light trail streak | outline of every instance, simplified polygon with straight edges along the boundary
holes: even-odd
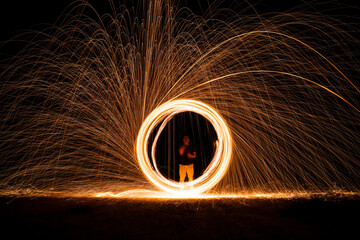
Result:
[[[27,191],[23,189],[20,191],[0,191],[0,197],[33,197],[37,198],[41,197],[50,198],[56,197],[73,198],[111,199],[146,200],[154,201],[185,200],[193,201],[191,200],[213,199],[220,200],[233,199],[243,201],[241,200],[270,199],[308,199],[319,198],[334,199],[351,198],[358,199],[360,196],[360,192],[337,191],[321,192],[317,191],[287,192],[278,192],[274,193],[256,192],[220,193],[196,194],[174,194],[160,191],[145,189],[133,189],[120,192],[97,192],[92,191],[88,192],[84,191],[64,191],[60,192],[46,191]]]
[[[302,198],[307,199],[315,197],[340,198],[343,197],[360,197],[360,194],[357,192],[346,192],[342,191],[334,192],[308,192],[310,191],[302,192],[288,192],[266,193],[237,193],[205,194],[190,194],[186,195],[182,194],[171,194],[164,192],[145,190],[147,189],[135,189],[131,190],[118,193],[107,192],[101,193],[97,193],[92,197],[101,198],[114,198],[137,199],[151,199],[166,200],[175,199],[173,200],[182,199],[237,199],[241,200],[250,199],[297,199]]]
[[[99,15],[91,5],[85,2],[72,5],[56,26],[43,31],[19,36],[19,40],[30,39],[28,46],[10,61],[2,64],[0,89],[0,194],[21,195],[112,197],[156,197],[192,198],[257,196],[273,198],[290,195],[299,197],[311,194],[360,192],[359,71],[360,44],[357,37],[360,27],[320,13],[306,13],[299,11],[261,15],[229,13],[229,19],[218,19],[215,15],[208,17],[196,16],[187,9],[178,9],[171,1],[163,0],[140,1],[139,11],[131,12],[122,5],[111,14]],[[213,159],[203,175],[194,181],[181,184],[161,175],[155,153],[159,143],[155,140],[148,155],[149,136],[157,125],[156,139],[176,113],[191,111],[206,118],[215,129],[219,143]]]
[[[231,161],[232,145],[231,135],[227,125],[224,120],[217,111],[208,105],[199,101],[184,99],[170,101],[165,103],[153,110],[144,121],[139,131],[136,144],[137,157],[142,171],[151,183],[165,191],[176,195],[183,194],[185,195],[198,194],[209,190],[219,182],[226,173]],[[217,134],[218,140],[218,144],[213,159],[201,176],[193,181],[182,183],[175,182],[164,177],[155,166],[157,166],[154,153],[157,140],[155,137],[152,153],[153,166],[147,152],[149,136],[155,127],[160,124],[165,125],[176,113],[187,112],[194,112],[205,117],[213,126]],[[158,131],[157,136],[162,132],[161,127]]]

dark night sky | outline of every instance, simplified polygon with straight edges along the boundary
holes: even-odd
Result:
[[[40,0],[34,0],[30,1],[26,0],[14,0],[10,1],[2,1],[0,5],[0,14],[1,40],[8,39],[10,33],[21,29],[34,28],[33,26],[40,23],[54,23],[63,10],[73,1],[71,0],[52,1]],[[297,0],[293,0],[291,1],[282,1],[285,2],[291,2],[291,4],[287,3],[285,4],[275,1],[271,1],[271,6],[265,2],[260,4],[267,5],[264,9],[278,11],[284,10],[292,6],[296,5],[301,2]],[[200,13],[203,8],[203,12],[209,4],[210,0],[185,0],[184,3],[194,11]],[[106,8],[107,2],[106,0],[90,0],[89,2],[93,4],[96,8],[102,10]],[[220,6],[224,7],[236,5],[230,1],[224,1]],[[253,4],[258,1],[249,1]],[[136,1],[125,1],[131,3]],[[126,2],[124,1],[117,1],[120,2]]]
[[[43,0],[12,0],[10,1],[1,1],[0,6],[0,42],[6,41],[22,31],[31,29],[40,30],[44,29],[44,24],[53,24],[70,3],[74,2],[74,0],[60,0],[55,1]],[[332,0],[321,0],[317,1],[295,0],[288,1],[280,0],[222,0],[218,1],[208,0],[172,0],[179,7],[186,6],[190,8],[193,12],[202,15],[210,5],[214,6],[210,9],[221,8],[228,8],[240,12],[246,8],[251,4],[255,9],[248,8],[247,14],[255,14],[255,11],[260,14],[271,12],[283,12],[298,6],[299,10],[307,9],[307,11],[323,11],[331,8],[335,10],[326,13],[332,15],[332,14],[357,17],[359,10],[351,7],[341,12],[338,7],[340,1],[342,5],[360,6],[360,1],[343,0],[339,1]],[[111,11],[107,0],[88,0],[101,14]],[[9,53],[12,55],[21,49],[16,45],[5,49],[0,47],[0,55]],[[125,3],[129,7],[138,5],[138,0],[113,0],[117,3]],[[315,2],[315,4],[310,3]]]
[[[340,19],[344,22],[355,23],[360,26],[360,0],[317,0],[313,1],[305,0],[231,0],[171,0],[179,7],[188,6],[195,14],[204,15],[211,4],[211,10],[225,8],[243,14],[244,9],[247,9],[245,13],[250,15],[263,14],[274,12],[284,12],[296,8],[296,12],[320,12]],[[74,0],[58,0],[54,1],[46,0],[12,0],[10,1],[0,1],[0,43],[1,43],[27,30],[42,30],[49,24],[54,24],[61,14]],[[13,43],[5,46],[0,45],[0,60],[4,59],[7,60],[8,56],[12,56],[22,49],[22,45]],[[111,12],[109,5],[108,0],[88,0],[101,15]],[[118,5],[125,3],[128,8],[134,7],[137,8],[142,0],[112,0]],[[356,37],[360,40],[360,32]]]
[[[0,6],[0,26],[1,34],[0,41],[4,41],[14,35],[17,31],[27,29],[42,29],[38,24],[49,23],[54,23],[58,17],[62,12],[73,0],[50,1],[48,0],[13,0],[11,1],[1,1]],[[177,3],[180,2],[179,6],[187,6],[194,12],[200,14],[206,10],[210,3],[219,8],[242,9],[246,7],[250,3],[256,10],[260,14],[268,12],[283,12],[297,6],[306,6],[309,8],[314,5],[307,1],[293,0],[289,1],[279,0],[265,0],[261,1],[257,0],[250,0],[246,1],[240,0],[236,1],[232,0],[215,1],[209,0],[184,0],[180,1],[173,1]],[[105,12],[109,9],[107,0],[90,0],[89,2],[100,12]],[[320,11],[324,10],[330,6],[336,5],[337,1],[314,1],[317,3],[315,9]],[[354,15],[358,14],[358,11],[350,8],[340,14],[345,15]],[[137,1],[133,0],[123,1],[125,0],[115,0],[115,2],[126,3],[127,6],[136,5]],[[355,5],[360,6],[358,1],[341,0],[341,4],[349,5]],[[253,12],[251,9],[249,13]],[[337,10],[336,14],[339,14]],[[329,2],[332,4],[327,4]]]

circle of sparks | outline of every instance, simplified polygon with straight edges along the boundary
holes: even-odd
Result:
[[[232,152],[232,141],[229,129],[225,121],[217,111],[205,103],[196,100],[186,99],[180,99],[166,102],[155,109],[147,116],[140,129],[137,137],[136,148],[137,156],[141,170],[149,181],[154,185],[167,192],[175,194],[198,194],[207,191],[216,185],[222,178],[225,174],[229,166]],[[158,137],[168,121],[174,116],[179,113],[188,111],[196,113],[206,118],[213,126],[217,134],[217,146],[212,160],[202,175],[193,181],[181,183],[165,178],[159,171],[156,164],[155,153],[155,148]],[[148,151],[148,139],[154,128],[161,124],[152,146],[152,164],[149,158]]]

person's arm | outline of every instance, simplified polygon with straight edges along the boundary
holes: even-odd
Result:
[[[187,154],[188,158],[196,158],[196,152],[195,151],[191,154],[189,151]]]
[[[184,145],[183,147],[182,145],[179,149],[179,155],[182,156],[183,156],[185,149]]]

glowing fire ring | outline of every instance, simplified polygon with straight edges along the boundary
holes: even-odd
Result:
[[[155,109],[149,114],[143,123],[138,133],[136,145],[137,157],[142,171],[148,180],[154,185],[167,192],[177,194],[197,194],[208,190],[215,186],[222,178],[225,174],[229,166],[232,152],[232,141],[229,129],[224,120],[217,111],[208,105],[199,101],[187,99],[180,99],[166,102]],[[158,124],[162,123],[157,135],[159,135],[163,127],[173,116],[181,112],[186,112],[188,111],[193,112],[201,115],[207,119],[213,126],[217,134],[218,141],[217,144],[217,148],[211,162],[202,175],[193,181],[189,182],[181,183],[165,178],[158,170],[156,164],[156,160],[153,159],[154,168],[149,159],[147,148],[148,144],[148,139],[153,130]],[[156,146],[156,139],[154,142]],[[152,149],[154,151],[154,145]]]

